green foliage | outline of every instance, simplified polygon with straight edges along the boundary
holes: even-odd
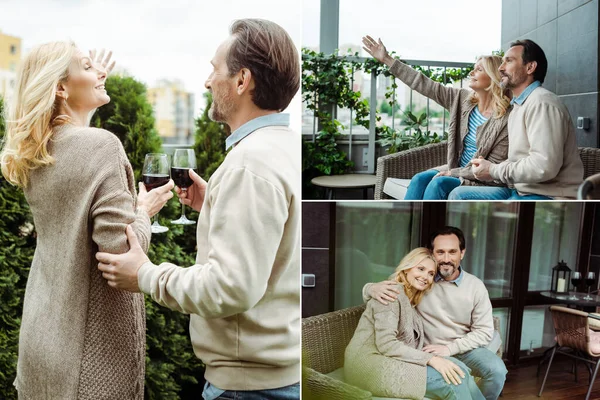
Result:
[[[318,132],[315,136],[315,140],[303,142],[303,198],[316,198],[321,194],[309,183],[315,176],[347,173],[354,165],[339,148],[337,143],[345,127],[332,116],[334,107],[350,109],[354,118],[353,123],[369,130],[369,99],[362,99],[362,93],[353,91],[352,85],[354,73],[360,71],[376,75],[390,76],[389,68],[372,58],[365,59],[358,57],[358,53],[350,53],[340,57],[337,52],[327,55],[304,48],[302,52],[302,99],[307,109],[313,112],[318,122]],[[394,149],[411,148],[421,144],[433,143],[442,139],[436,134],[419,130],[415,135],[408,135],[404,132],[394,132],[391,128],[384,126],[377,126],[376,131],[380,136],[380,144],[388,143]],[[466,78],[472,68],[423,68],[419,66],[412,66],[435,81],[445,84]],[[400,109],[393,95],[398,86],[394,79],[385,94],[387,101],[380,106],[380,112],[390,115]],[[380,122],[382,117],[375,115],[375,121]]]
[[[25,284],[35,245],[35,238],[30,212],[21,190],[9,185],[0,175],[0,269],[0,399],[16,399],[16,393],[12,385],[15,377],[18,335]],[[189,337],[189,316],[159,306],[147,296],[146,301],[147,326],[146,335],[147,341],[145,397],[149,399],[193,399],[202,389],[204,367],[194,354]],[[137,179],[139,180],[146,152],[161,152],[161,141],[155,129],[152,109],[146,98],[146,87],[132,78],[114,76],[107,79],[106,87],[112,101],[98,110],[92,119],[91,125],[109,130],[119,137],[132,164]],[[153,235],[149,253],[150,259],[156,263],[168,261],[183,266],[193,265],[196,252],[195,226],[171,225],[167,221],[178,218],[181,211],[180,203],[174,198],[160,212],[161,221],[169,227],[169,233]],[[0,117],[0,135],[3,134],[4,120]],[[187,208],[191,219],[198,218]]]
[[[12,384],[16,375],[17,353],[19,329],[22,312],[25,285],[35,246],[35,237],[32,228],[32,217],[22,191],[8,183],[0,173],[0,320],[0,398],[10,400],[17,399],[17,395]],[[3,109],[3,103],[0,97],[0,143],[5,135],[5,125],[2,117]]]
[[[99,108],[94,115],[90,125],[108,130],[116,135],[122,142],[135,172],[136,179],[141,181],[141,171],[146,153],[161,151],[161,140],[154,126],[155,121],[152,108],[146,97],[146,88],[144,84],[131,77],[110,76],[106,81],[105,86],[111,98],[110,103]]]
[[[210,177],[223,161],[226,155],[225,146],[225,140],[230,133],[229,126],[211,120],[208,116],[208,112],[212,104],[212,96],[208,91],[204,95],[206,102],[206,106],[202,114],[196,121],[196,135],[194,147],[197,159],[199,174],[207,181]]]
[[[447,139],[448,135],[445,131],[442,136],[428,130],[424,132],[424,129],[427,125],[427,113],[421,113],[418,117],[409,111],[405,111],[401,124],[407,126],[402,130],[396,130],[387,126],[377,127],[377,133],[379,138],[378,143],[387,148],[389,154],[434,143],[438,143]]]

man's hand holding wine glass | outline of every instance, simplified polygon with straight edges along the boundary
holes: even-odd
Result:
[[[174,188],[181,202],[186,205],[199,212],[201,210],[205,195],[207,186],[207,182],[203,179],[192,169],[189,170],[189,175],[193,182],[193,184],[185,191],[178,187]]]

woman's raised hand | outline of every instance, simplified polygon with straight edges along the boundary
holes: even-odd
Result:
[[[111,72],[114,67],[116,62],[114,60],[112,63],[110,62],[112,55],[112,51],[108,51],[105,57],[105,49],[101,49],[101,50],[98,54],[95,48],[89,51],[90,57],[95,64],[101,66],[105,69],[107,76]]]
[[[437,370],[448,384],[460,385],[462,383],[461,378],[465,379],[465,374],[463,370],[456,364],[450,360],[438,356],[434,356],[429,360],[428,365]]]
[[[389,66],[393,63],[394,59],[389,55],[386,48],[380,38],[377,42],[372,38],[368,35],[362,38],[363,48],[368,53],[376,59],[381,62]]]

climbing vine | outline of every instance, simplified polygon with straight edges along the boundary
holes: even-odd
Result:
[[[316,198],[320,195],[309,182],[316,176],[323,175],[343,174],[351,170],[354,164],[338,146],[337,141],[345,128],[342,123],[333,117],[333,107],[347,108],[352,111],[354,123],[368,130],[370,125],[370,107],[368,98],[363,99],[361,92],[352,90],[353,73],[360,71],[370,74],[391,76],[388,68],[373,58],[360,58],[357,53],[340,56],[337,52],[327,55],[303,48],[302,53],[302,98],[306,108],[313,112],[318,124],[314,140],[303,142],[303,198]],[[390,143],[392,150],[418,146],[434,141],[443,140],[443,137],[428,138],[429,132],[423,132],[418,138],[403,131],[396,131],[386,126],[377,126],[375,131],[380,143],[386,145],[386,137],[394,136],[395,145]],[[467,78],[471,68],[433,68],[426,69],[419,66],[412,66],[433,80],[444,84]],[[398,87],[394,79],[384,95],[391,107],[397,106],[393,93]],[[405,114],[404,121],[422,121],[424,117]],[[382,119],[377,112],[376,122]]]

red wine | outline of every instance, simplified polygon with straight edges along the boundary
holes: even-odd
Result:
[[[590,287],[594,285],[595,279],[588,279],[586,278],[585,280],[586,286]]]
[[[148,192],[149,191],[158,187],[167,184],[170,178],[169,175],[163,174],[143,174],[143,182]]]
[[[571,282],[574,285],[572,286],[578,287],[581,283],[581,279],[577,279],[573,278],[572,277]]]
[[[174,182],[178,187],[183,188],[187,188],[193,185],[193,181],[189,176],[189,168],[171,167],[171,175]]]

